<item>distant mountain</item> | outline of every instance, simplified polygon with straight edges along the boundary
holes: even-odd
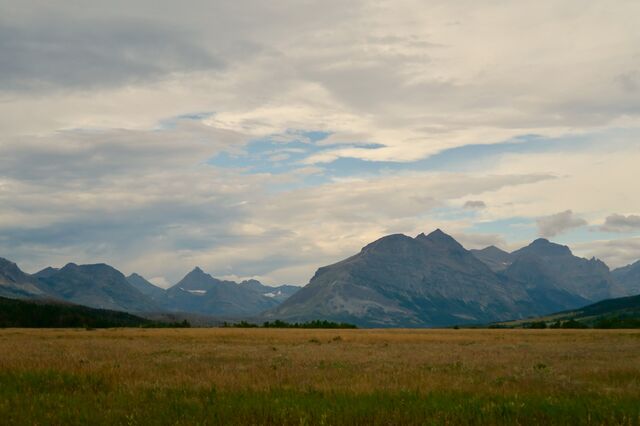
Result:
[[[0,296],[12,298],[38,298],[48,296],[38,286],[38,280],[32,276],[25,273],[14,263],[4,258],[0,258]]]
[[[352,323],[362,326],[394,327],[398,326],[413,327],[436,326],[494,321],[500,318],[524,317],[543,310],[528,295],[523,285],[495,273],[452,238],[441,231],[437,230],[428,235],[421,234],[414,238],[399,234],[384,237],[364,247],[358,254],[335,264],[320,268],[308,284],[276,308],[266,313],[265,318],[292,321],[302,321],[322,319]]]
[[[494,271],[501,271],[506,269],[513,261],[511,254],[492,245],[483,249],[471,249],[470,252],[477,258],[487,265],[491,269]]]
[[[526,327],[535,324],[539,326],[542,323],[548,327],[558,326],[572,328],[588,327],[601,328],[640,328],[640,295],[636,296],[608,299],[576,309],[524,320],[519,320],[502,323],[500,325],[508,327]]]
[[[626,292],[622,287],[615,283],[606,264],[595,258],[587,259],[574,256],[568,247],[553,243],[541,237],[525,247],[511,253],[512,264],[503,271],[504,275],[512,279],[525,283],[528,291],[540,300],[544,299],[551,303],[555,302],[555,309],[570,309],[588,303],[610,298],[625,296]]]
[[[288,285],[274,286],[276,287],[268,286],[264,285],[258,281],[253,279],[249,280],[242,281],[239,285],[243,287],[249,288],[261,294],[266,297],[272,298],[278,302],[282,302],[298,291],[301,288],[298,286]]]
[[[46,278],[58,272],[60,268],[47,267],[43,269],[32,275],[36,278]]]
[[[167,297],[164,306],[168,310],[229,317],[251,316],[276,306],[280,303],[276,297],[267,296],[263,292],[265,286],[256,281],[243,284],[238,284],[232,281],[225,281],[214,278],[197,267],[190,272],[178,283],[166,291]]]
[[[630,265],[616,269],[612,271],[612,275],[617,283],[621,285],[630,295],[640,295],[640,260]]]
[[[40,290],[54,297],[74,303],[95,308],[107,309],[131,312],[143,312],[158,311],[159,307],[148,297],[132,286],[121,272],[106,264],[80,265],[70,263],[59,270],[38,279],[38,286]]]
[[[133,273],[126,278],[129,283],[135,288],[143,294],[150,297],[154,300],[159,301],[163,300],[166,296],[166,290],[157,286],[153,284],[137,273]]]

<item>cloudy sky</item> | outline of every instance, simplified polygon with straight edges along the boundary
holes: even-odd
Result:
[[[353,254],[370,241],[390,233],[418,234],[440,227],[470,248],[493,244],[512,250],[541,235],[571,246],[576,254],[600,257],[613,267],[640,259],[640,5],[638,1],[541,0],[536,2],[474,1],[336,1],[332,0],[214,1],[0,1],[0,254],[32,273],[48,265],[60,266],[68,262],[108,262],[126,273],[136,271],[162,285],[173,283],[196,265],[221,278],[258,278],[268,284],[306,284],[316,268]]]

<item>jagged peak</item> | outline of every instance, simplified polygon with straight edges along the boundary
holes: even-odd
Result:
[[[221,281],[210,274],[206,272],[198,266],[197,266],[187,274],[185,276],[183,279],[188,278],[205,279],[217,282],[221,282]]]
[[[431,239],[448,238],[446,237],[451,238],[448,234],[444,233],[440,228],[438,228],[428,234],[426,236],[424,232],[423,232],[419,234],[414,238],[418,239]]]
[[[442,231],[440,228],[439,228],[426,235],[422,233],[416,236],[416,240],[432,243],[439,245],[446,245],[458,248],[462,248],[462,246],[451,236]]]
[[[444,232],[439,228],[437,228],[429,234],[426,236],[450,236]]]

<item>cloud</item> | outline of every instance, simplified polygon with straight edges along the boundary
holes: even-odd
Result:
[[[200,70],[221,70],[224,65],[223,61],[194,41],[187,32],[174,30],[166,26],[151,25],[143,20],[125,19],[96,19],[70,22],[55,16],[27,26],[18,26],[0,22],[0,90],[46,90],[64,88],[85,89],[134,83],[162,77],[174,72],[184,72]]]
[[[595,257],[603,260],[609,267],[614,268],[625,266],[640,260],[640,238],[633,238],[610,240],[599,240],[577,243],[572,245],[572,250],[578,255],[590,258]]]
[[[587,225],[587,221],[582,218],[575,216],[572,210],[567,210],[565,211],[548,216],[539,218],[536,221],[539,234],[544,237],[552,237],[571,229]]]
[[[463,207],[466,209],[482,209],[486,207],[486,205],[484,201],[478,200],[469,200],[464,203]]]
[[[640,2],[626,2],[614,8],[598,2],[544,0],[527,5],[498,2],[286,0],[280,1],[128,1],[96,2],[80,7],[74,2],[0,1],[0,252],[32,269],[70,261],[105,261],[126,270],[173,282],[197,264],[219,276],[255,276],[271,283],[304,283],[318,266],[338,260],[388,232],[415,234],[442,226],[469,245],[521,241],[533,235],[537,216],[550,233],[560,232],[582,220],[571,214],[566,224],[552,215],[559,205],[570,205],[590,222],[602,216],[602,205],[609,211],[640,211],[635,185],[640,119],[636,18],[640,13]],[[472,233],[474,223],[486,224],[484,236]],[[307,136],[312,133],[329,135],[318,142]]]
[[[640,215],[629,215],[627,216],[619,214],[612,214],[605,219],[605,223],[600,227],[601,230],[609,232],[629,232],[633,231],[640,230]]]

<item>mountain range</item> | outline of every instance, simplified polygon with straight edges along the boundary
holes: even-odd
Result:
[[[597,259],[586,259],[574,256],[568,247],[553,243],[545,239],[538,239],[522,249],[509,253],[492,246],[482,250],[468,251],[440,229],[428,235],[421,234],[414,238],[399,234],[384,237],[364,247],[359,253],[340,262],[319,269],[307,286],[273,310],[266,313],[265,317],[294,321],[302,321],[317,318],[348,322],[363,326],[396,327],[419,327],[474,323],[522,318],[575,308],[600,300],[628,295],[628,291],[615,281],[607,266]]]
[[[158,300],[167,310],[174,311],[190,312],[209,315],[229,317],[236,316],[251,316],[276,306],[281,302],[283,293],[289,295],[298,288],[291,286],[283,286],[276,288],[267,287],[255,280],[245,281],[239,283],[217,279],[206,273],[197,266],[175,285],[167,290],[162,300]]]
[[[400,234],[389,235],[367,245],[358,253],[337,263],[319,268],[308,284],[302,288],[295,286],[269,287],[255,280],[236,282],[218,279],[196,267],[169,289],[157,287],[135,272],[127,277],[107,264],[81,265],[70,263],[61,268],[48,267],[32,275],[25,273],[13,262],[0,258],[0,296],[17,299],[52,299],[95,308],[116,310],[149,315],[195,315],[229,319],[304,321],[320,319],[351,323],[367,327],[426,327],[484,323],[531,317],[577,308],[601,300],[640,293],[640,262],[612,271],[600,260],[575,257],[569,248],[543,239],[537,239],[527,246],[510,253],[493,246],[480,250],[467,250],[453,238],[439,229],[427,235],[421,234],[414,238]]]
[[[131,285],[123,274],[111,266],[104,264],[80,265],[70,263],[58,270],[48,269],[46,274],[36,272],[35,276],[38,281],[38,288],[53,298],[95,308],[116,310],[130,312],[147,312],[159,310],[158,305]]]
[[[62,301],[98,309],[105,309],[142,314],[155,317],[162,313],[192,314],[233,319],[239,317],[253,317],[266,310],[276,306],[300,288],[290,285],[274,287],[264,285],[256,280],[248,280],[238,283],[214,278],[197,267],[186,275],[182,280],[169,289],[163,289],[151,283],[139,274],[133,273],[126,278],[121,272],[106,264],[77,265],[70,263],[61,268],[48,267],[32,275],[25,273],[13,262],[0,258],[0,296],[15,299],[28,299]]]

